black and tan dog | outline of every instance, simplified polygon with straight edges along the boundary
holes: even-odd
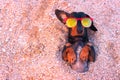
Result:
[[[90,42],[89,41],[87,31],[88,28],[83,27],[80,20],[79,21],[78,19],[77,24],[75,27],[69,28],[67,29],[69,30],[68,35],[68,40],[65,46],[64,47],[62,54],[62,56],[63,60],[67,62],[71,67],[73,69],[79,72],[83,72],[88,71],[88,66],[89,62],[94,62],[95,60],[95,52],[94,48]],[[57,17],[62,23],[66,24],[66,22],[64,20],[67,18],[80,18],[89,17],[90,19],[90,16],[82,12],[74,12],[70,13],[70,14],[64,11],[56,9],[55,12],[55,13]],[[98,30],[94,27],[93,22],[92,20],[92,24],[89,28],[94,31],[96,31]]]

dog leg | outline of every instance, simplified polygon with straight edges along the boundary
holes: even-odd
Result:
[[[81,59],[84,63],[84,61],[88,61],[89,51],[90,50],[89,46],[85,45],[82,49],[82,51],[80,53],[80,61]]]
[[[73,47],[72,49],[72,45],[69,43],[67,43],[64,47],[62,55],[62,59],[70,64],[74,63],[76,59],[76,57]]]
[[[89,56],[89,60],[90,62],[94,62],[95,60],[95,54],[96,54],[93,46],[89,47],[91,48]]]
[[[94,49],[94,48],[91,43],[87,43],[88,47],[89,45],[90,50],[89,51],[89,55],[88,59],[90,62],[94,62],[95,61],[96,53]]]

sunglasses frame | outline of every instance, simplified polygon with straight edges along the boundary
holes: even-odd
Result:
[[[76,21],[80,20],[81,21],[85,18],[89,18],[92,22],[93,20],[93,18],[88,17],[78,18],[70,17],[68,18],[65,18],[64,21],[66,24],[66,21],[70,18],[77,19],[76,20]],[[72,27],[74,27],[73,25]],[[83,26],[83,25],[82,24],[82,26]]]

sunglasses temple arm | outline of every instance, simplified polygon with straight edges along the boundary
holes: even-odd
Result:
[[[64,18],[63,20],[65,24],[68,18]]]
[[[92,20],[93,22],[93,18],[89,18]]]

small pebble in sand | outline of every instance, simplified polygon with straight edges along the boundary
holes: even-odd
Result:
[[[3,52],[7,52],[6,51],[3,47],[2,50]]]

